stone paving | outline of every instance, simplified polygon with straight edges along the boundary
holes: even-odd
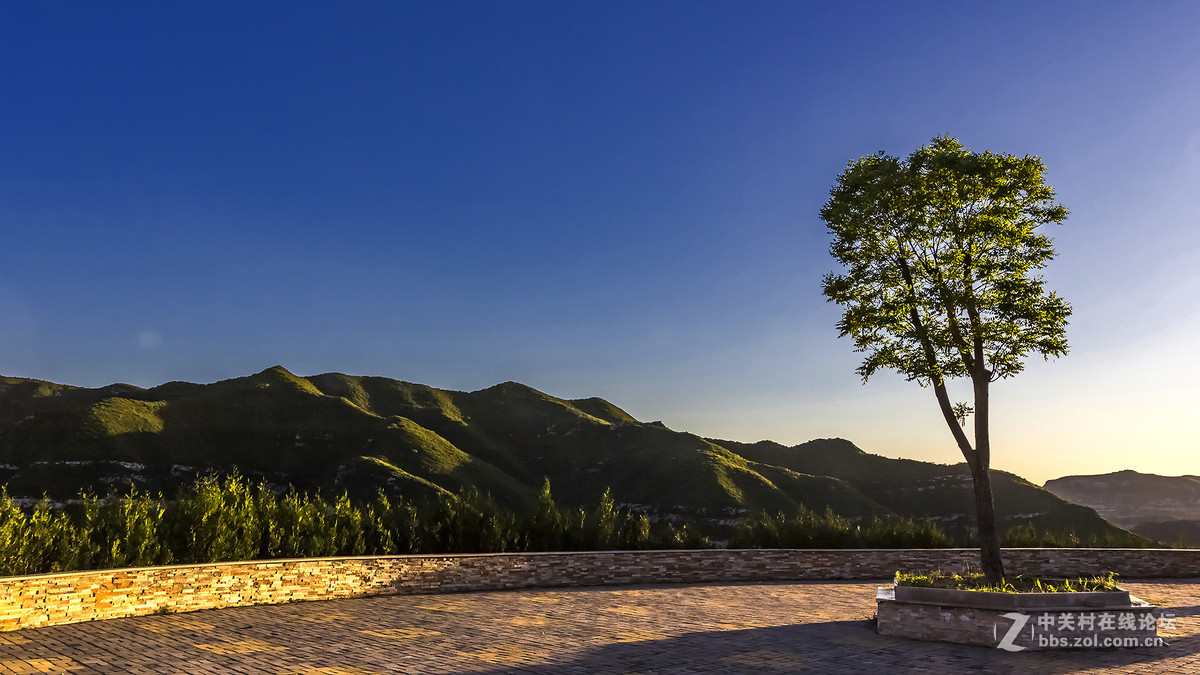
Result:
[[[792,673],[952,673],[1200,673],[1200,580],[1124,583],[1134,595],[1161,605],[1176,615],[1176,630],[1162,633],[1168,645],[1156,648],[1010,653],[990,648],[926,643],[875,634],[871,623],[877,582],[811,582],[527,590],[446,595],[394,596],[203,611],[187,614],[141,617],[0,633],[0,673],[266,673],[274,675],[382,675],[386,673]]]

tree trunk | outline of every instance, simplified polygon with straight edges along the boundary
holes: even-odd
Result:
[[[974,449],[954,413],[944,380],[939,372],[931,372],[930,379],[943,416],[971,471],[976,509],[977,531],[981,552],[981,566],[988,584],[999,584],[1004,577],[1004,572],[996,523],[990,479],[989,388],[992,373],[984,367],[983,343],[977,336],[974,341],[974,364],[963,362],[968,369],[974,368],[971,373],[974,394],[975,444]],[[928,364],[937,364],[937,357],[916,309],[916,299],[912,289],[912,278],[905,260],[899,259],[899,267],[909,289],[909,314],[923,347]]]
[[[982,570],[987,582],[992,585],[999,584],[1005,575],[1001,555],[999,535],[996,525],[989,468],[970,462],[973,482],[977,524],[977,532],[980,548]]]
[[[934,381],[935,394],[944,417],[969,467],[973,481],[978,539],[980,546],[982,570],[989,584],[998,584],[1005,577],[1000,550],[999,534],[996,527],[994,507],[990,479],[989,394],[989,373],[983,372],[973,377],[974,398],[975,444],[974,449],[954,415],[944,381]]]
[[[1005,576],[995,515],[990,476],[990,403],[989,394],[990,374],[982,369],[973,376],[975,427],[975,462],[968,457],[968,461],[972,474],[977,520],[977,531],[981,552],[981,564],[986,581],[991,585],[999,584]]]

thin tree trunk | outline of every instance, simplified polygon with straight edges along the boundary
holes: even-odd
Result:
[[[975,402],[975,448],[970,442],[954,414],[945,384],[940,372],[931,372],[930,377],[940,409],[971,471],[976,508],[977,530],[981,551],[981,564],[985,578],[991,584],[999,584],[1004,575],[990,481],[989,392],[991,374],[985,367],[982,340],[974,326],[978,319],[971,308],[973,327],[973,354],[970,360],[964,359],[964,366],[971,371]],[[927,363],[933,368],[938,361],[931,341],[918,311],[912,276],[907,260],[901,257],[896,261],[908,291],[909,315],[923,349]]]
[[[1005,576],[995,515],[990,476],[990,441],[989,428],[990,416],[989,395],[990,373],[982,371],[973,376],[975,436],[975,462],[967,461],[971,468],[977,520],[977,531],[981,552],[981,566],[988,584],[998,584]]]
[[[986,372],[974,379],[974,394],[975,448],[971,447],[969,440],[953,414],[952,407],[944,382],[934,382],[934,391],[944,417],[962,453],[971,472],[976,515],[977,531],[981,556],[981,567],[988,584],[997,584],[1004,578],[1004,572],[990,480],[989,393],[989,376]]]
[[[990,472],[987,467],[971,466],[977,522],[977,532],[980,548],[982,570],[987,582],[993,585],[998,584],[1005,576],[1001,554],[999,535],[996,524],[990,477]]]

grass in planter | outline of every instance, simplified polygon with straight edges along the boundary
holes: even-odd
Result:
[[[897,572],[895,578],[896,585],[904,586],[1014,593],[1023,592],[1081,592],[1114,591],[1118,590],[1117,574],[1111,571],[1090,577],[1040,579],[1020,575],[1005,579],[998,585],[988,585],[982,573],[974,573],[969,570],[959,574],[936,570],[924,574]]]

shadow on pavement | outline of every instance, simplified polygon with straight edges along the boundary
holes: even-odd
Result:
[[[925,642],[875,634],[873,624],[863,620],[816,623],[748,630],[694,633],[672,638],[608,644],[594,648],[571,660],[517,669],[510,667],[490,671],[496,673],[556,674],[565,672],[596,673],[856,673],[961,673],[966,672],[1067,674],[1083,670],[1112,668],[1115,673],[1137,668],[1151,668],[1162,660],[1196,653],[1197,639],[1181,640],[1162,648],[1086,650],[1010,653],[991,648]]]

